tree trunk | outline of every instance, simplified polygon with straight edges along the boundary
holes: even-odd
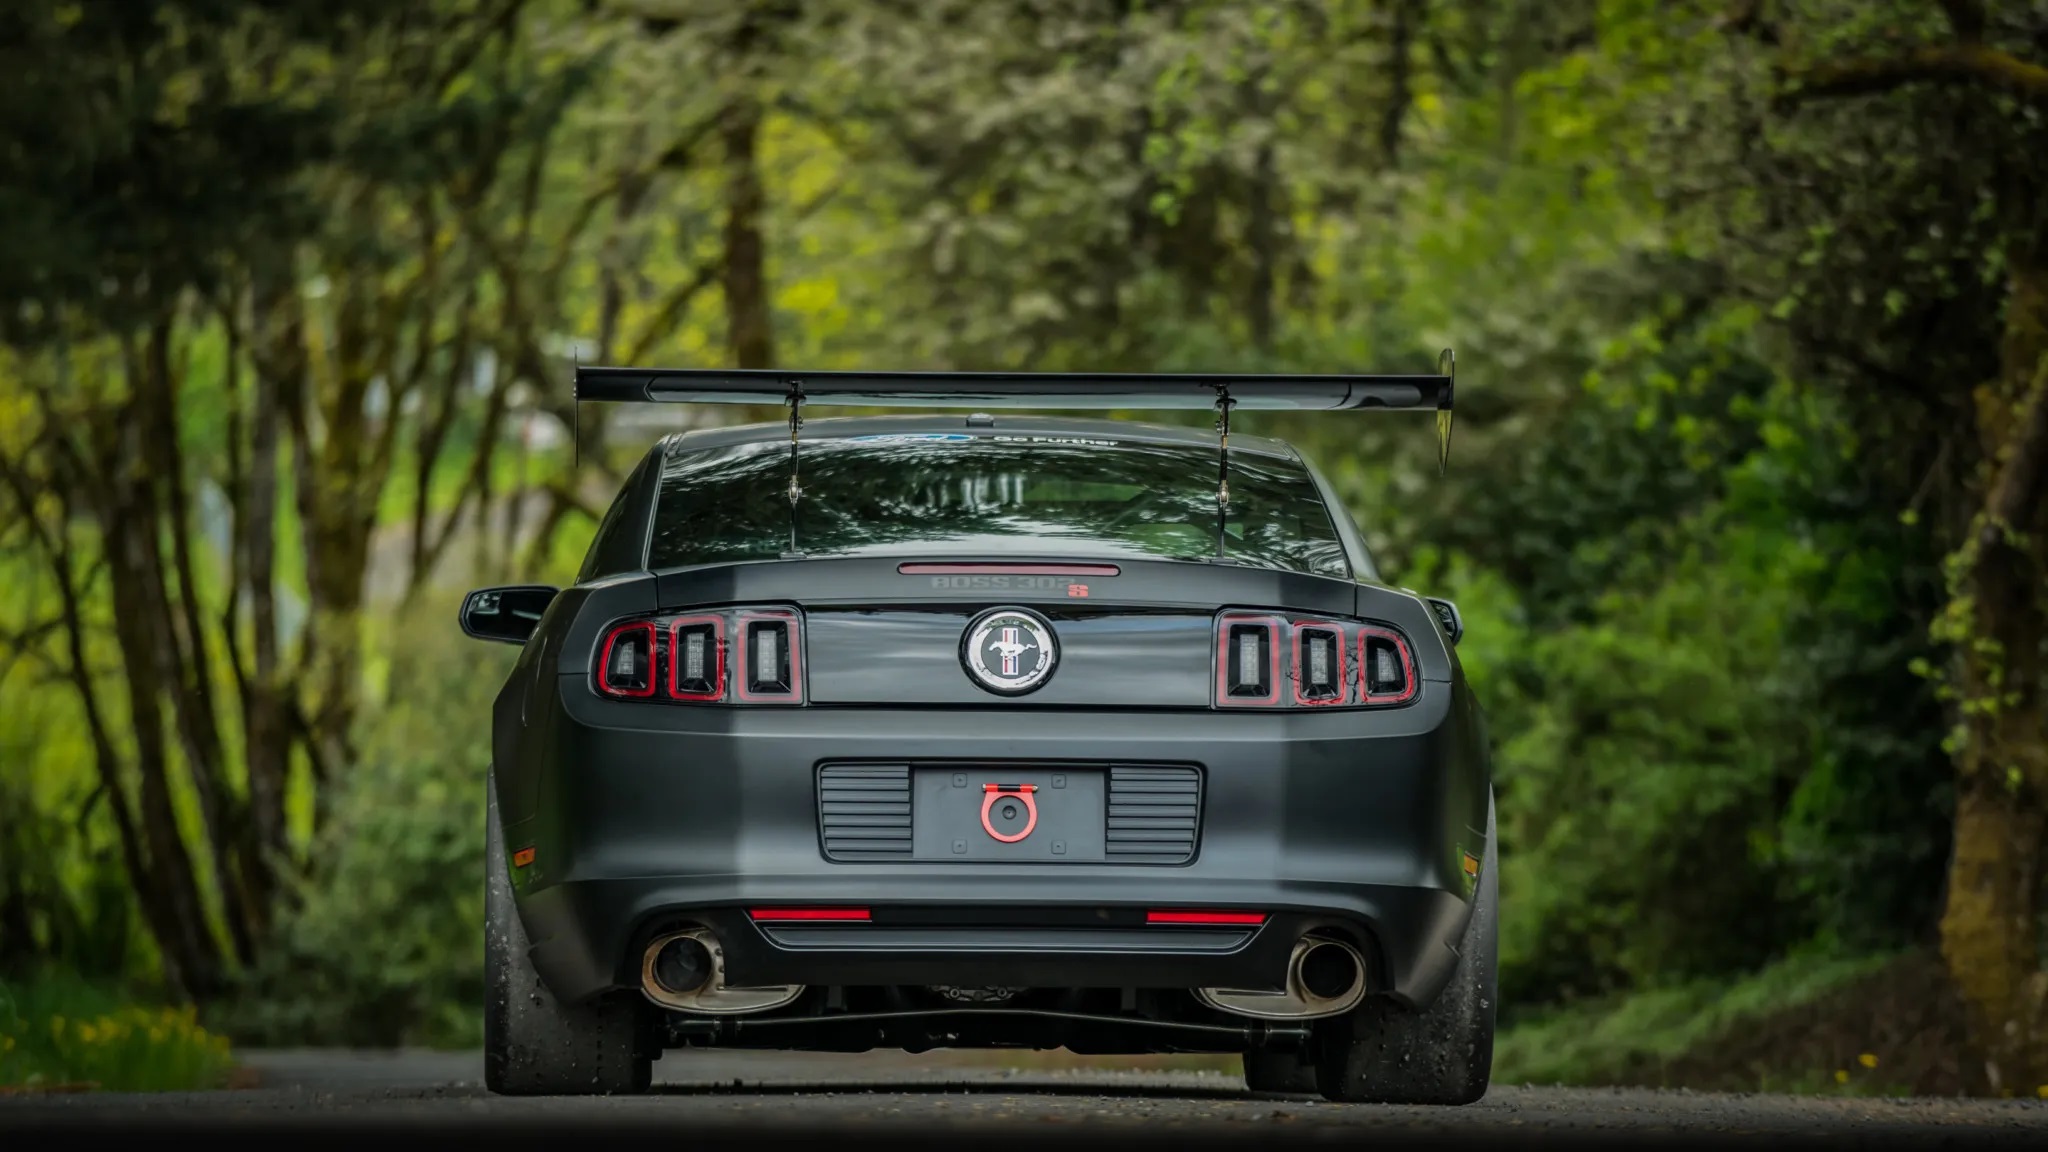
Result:
[[[276,520],[278,508],[278,457],[286,396],[303,395],[305,364],[302,323],[287,258],[256,276],[251,299],[253,318],[253,399],[244,513],[238,524],[248,586],[253,666],[246,693],[244,723],[250,818],[257,849],[276,866],[288,853],[285,795],[290,764],[291,736],[281,658],[276,589]]]
[[[253,907],[243,872],[245,825],[227,778],[227,764],[212,692],[212,663],[191,551],[192,534],[177,426],[179,372],[171,363],[173,320],[167,315],[152,326],[143,346],[143,362],[130,368],[139,455],[149,472],[143,482],[149,490],[142,523],[150,539],[140,552],[147,562],[140,573],[154,602],[147,615],[157,624],[165,667],[161,686],[168,691],[174,725],[205,830],[215,890],[238,961],[250,963],[263,918]],[[157,537],[166,537],[171,550],[171,566],[167,571]]]
[[[726,213],[723,228],[723,260],[722,279],[727,313],[729,351],[735,367],[746,369],[774,367],[773,338],[762,223],[765,212],[765,197],[758,166],[757,149],[762,109],[751,97],[741,96],[728,104],[721,118],[720,135],[724,148]]]
[[[174,995],[192,998],[194,978],[179,942],[181,931],[169,889],[152,867],[123,785],[123,763],[113,741],[87,659],[86,621],[65,527],[73,518],[72,494],[61,481],[55,485],[61,509],[54,532],[45,532],[37,521],[35,492],[21,473],[10,467],[0,467],[0,472],[56,584],[65,640],[66,674],[79,699],[93,747],[98,789],[115,825],[122,866],[144,918],[159,949],[166,984]]]
[[[1979,429],[1990,468],[1982,505],[1952,564],[1952,597],[1941,635],[1958,649],[1957,693],[1961,716],[1954,752],[1959,787],[1946,906],[1941,924],[1942,952],[1968,1008],[1978,1087],[1994,1094],[2032,1094],[2048,1083],[2048,974],[2041,969],[2038,917],[2042,894],[2044,838],[2048,838],[2048,734],[2043,725],[2041,645],[2044,638],[2042,532],[2048,525],[2043,479],[2048,473],[2048,264],[2020,257],[2013,264],[2001,380],[1977,393]]]
[[[1388,53],[1388,82],[1390,87],[1379,130],[1379,142],[1382,161],[1389,170],[1399,167],[1402,137],[1408,113],[1413,103],[1412,64],[1411,60],[1417,27],[1423,17],[1418,0],[1391,0],[1384,15],[1390,22]]]
[[[170,785],[159,689],[166,662],[159,648],[160,632],[145,620],[151,599],[142,572],[156,559],[144,551],[154,548],[155,521],[135,508],[136,478],[116,479],[115,489],[101,520],[115,605],[142,605],[141,610],[115,610],[112,615],[124,665],[123,679],[140,783],[137,808],[148,859],[146,879],[154,894],[151,903],[161,910],[159,941],[189,994],[202,1000],[219,989],[222,975],[220,953],[210,930],[193,860],[178,824]]]
[[[345,766],[353,760],[352,739],[360,693],[361,651],[360,617],[370,544],[388,464],[375,449],[366,405],[373,381],[386,365],[377,358],[372,327],[377,271],[333,266],[328,272],[335,285],[332,348],[324,372],[315,372],[314,407],[319,419],[319,436],[305,419],[294,425],[294,459],[300,463],[298,482],[309,596],[305,671],[314,703],[309,719],[312,737],[321,743],[328,763]]]

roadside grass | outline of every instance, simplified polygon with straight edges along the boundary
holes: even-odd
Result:
[[[1827,1066],[1798,1067],[1788,1051],[1786,1065],[1744,1057],[1739,1066],[1714,1067],[1713,1051],[1738,1047],[1744,1035],[1770,1030],[1775,1023],[1882,974],[1898,962],[1897,955],[1794,956],[1740,978],[1703,980],[1598,999],[1533,1014],[1502,1030],[1495,1045],[1495,1084],[1615,1085],[1709,1088],[1738,1086],[1770,1092],[1887,1095],[1900,1091],[1878,1074],[1879,1056],[1867,1051],[1825,1061]]]
[[[199,1025],[192,1009],[126,1003],[118,994],[66,973],[49,971],[20,980],[0,980],[0,1093],[92,1090],[159,1091],[220,1087],[227,1083],[233,1064],[226,1038],[209,1033]]]

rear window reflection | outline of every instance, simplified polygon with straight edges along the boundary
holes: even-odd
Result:
[[[1075,443],[1041,443],[984,436],[947,438],[883,437],[804,440],[797,460],[802,495],[793,512],[787,497],[791,456],[787,442],[760,442],[675,453],[665,462],[649,547],[650,569],[775,558],[793,549],[807,556],[879,555],[941,551],[1199,560],[1217,554],[1217,452],[1204,446],[1092,440]],[[1300,463],[1239,452],[1231,457],[1224,555],[1242,564],[1339,577],[1349,575],[1342,545],[1314,483]]]

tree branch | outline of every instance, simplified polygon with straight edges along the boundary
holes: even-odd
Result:
[[[1987,501],[1992,530],[2017,528],[2028,512],[2037,506],[2043,471],[2048,468],[2048,356],[2043,356],[2037,365],[2029,389],[2020,401],[2027,422],[2011,443],[2011,456],[2006,460]]]
[[[16,664],[34,655],[38,655],[42,642],[64,624],[62,617],[55,617],[16,629],[12,629],[0,634],[0,649],[4,649],[4,653],[0,653],[0,685],[4,683]]]
[[[594,521],[601,519],[601,514],[563,485],[548,485],[545,490],[549,505],[518,567],[528,578],[537,579],[542,575],[542,566],[551,551],[554,537],[568,514],[572,512],[578,513]]]
[[[1979,84],[2004,88],[2026,97],[2048,98],[2048,68],[2022,59],[2004,51],[1970,42],[1952,45],[1923,47],[1895,57],[1854,59],[1838,63],[1816,65],[1786,73],[1787,87],[1776,96],[1780,105],[1816,99],[1884,93],[1914,83]]]
[[[720,263],[715,260],[702,264],[691,278],[678,284],[655,310],[631,344],[621,364],[638,365],[659,341],[671,333],[694,298],[714,281],[721,270]]]

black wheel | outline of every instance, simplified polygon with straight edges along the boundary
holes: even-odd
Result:
[[[640,1043],[640,1006],[627,994],[614,994],[588,1005],[568,1005],[558,1002],[542,983],[528,956],[529,942],[514,902],[493,777],[488,787],[485,898],[486,999],[484,1017],[485,1079],[490,1092],[509,1095],[594,1095],[639,1093],[651,1084],[653,1062]]]
[[[1432,1004],[1420,1011],[1378,998],[1349,1015],[1329,1022],[1319,1032],[1315,1072],[1318,1091],[1332,1101],[1401,1104],[1461,1105],[1482,1099],[1490,1082],[1497,1000],[1498,878],[1494,814],[1490,803],[1487,830],[1488,840],[1469,923],[1458,945],[1459,962],[1447,986]]]
[[[1258,1092],[1293,1094],[1313,1094],[1318,1091],[1313,1063],[1304,1053],[1265,1051],[1250,1051],[1243,1055],[1243,1074],[1248,1089]]]

